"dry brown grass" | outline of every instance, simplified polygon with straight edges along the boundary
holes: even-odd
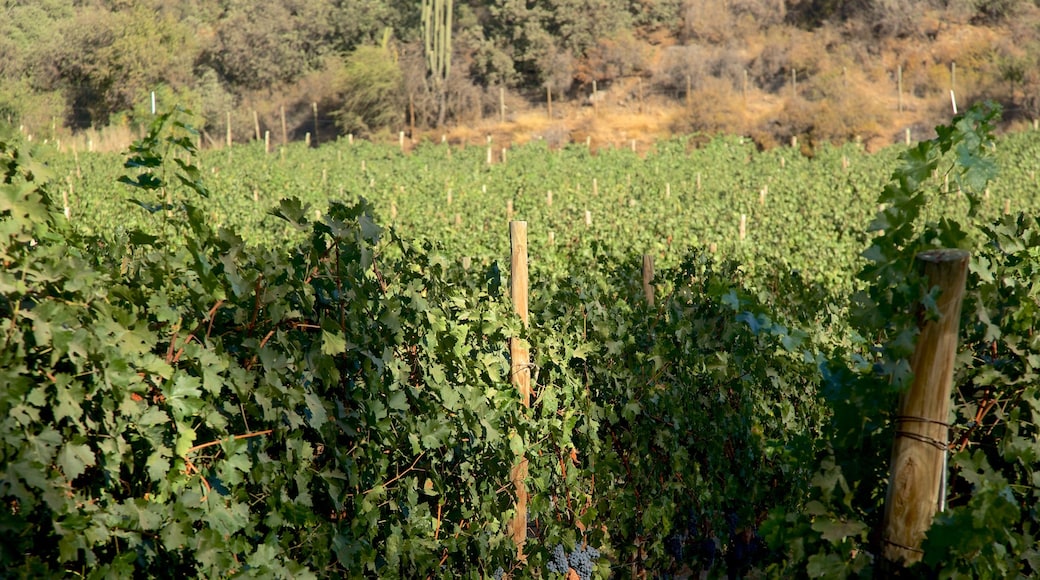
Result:
[[[504,123],[492,118],[447,131],[454,143],[482,144],[490,134],[497,144],[518,144],[542,138],[554,146],[589,142],[592,147],[629,147],[634,139],[640,151],[648,149],[654,141],[684,132],[735,133],[750,136],[763,148],[787,143],[792,135],[804,142],[859,140],[872,150],[903,141],[906,128],[913,128],[913,139],[926,138],[931,127],[950,119],[950,62],[957,62],[956,88],[959,108],[964,109],[974,100],[1007,92],[996,78],[995,54],[1015,54],[1012,46],[1001,47],[1001,31],[965,22],[945,21],[933,14],[923,16],[921,30],[930,37],[898,38],[855,44],[846,43],[847,30],[829,26],[812,33],[800,30],[773,28],[730,48],[710,47],[710,53],[748,64],[751,79],[746,96],[733,75],[702,77],[696,85],[690,105],[673,95],[653,94],[651,77],[643,80],[644,99],[638,99],[637,78],[620,79],[608,87],[595,109],[585,100],[555,101],[551,120],[542,103],[512,113]],[[796,96],[792,94],[783,71],[800,70]],[[662,52],[674,43],[659,42],[648,62],[659,65]],[[902,111],[896,80],[896,69],[903,67]],[[773,78],[771,86],[761,86],[754,81],[756,72],[763,79]]]
[[[67,135],[59,138],[61,151],[80,151],[115,152],[126,151],[133,142],[141,137],[140,133],[136,132],[126,125],[116,125],[97,129],[91,128],[72,135]]]

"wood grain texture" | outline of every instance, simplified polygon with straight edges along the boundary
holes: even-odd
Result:
[[[655,292],[653,284],[654,276],[654,260],[652,254],[644,254],[642,262],[642,280],[645,297],[648,305],[652,308],[655,304]]]
[[[527,226],[526,221],[511,221],[509,225],[511,245],[510,291],[514,310],[519,316],[525,329],[529,323],[528,300],[529,281],[528,276]],[[516,498],[514,506],[515,514],[509,525],[510,534],[517,547],[517,556],[520,561],[525,561],[523,550],[526,539],[528,494],[525,483],[528,473],[528,459],[522,454],[510,474]],[[511,366],[511,382],[518,390],[523,406],[530,408],[531,400],[529,349],[525,341],[519,337],[512,337],[509,342]]]
[[[940,293],[936,302],[940,318],[923,323],[911,361],[913,379],[910,388],[901,398],[897,419],[883,529],[883,557],[890,562],[906,566],[920,560],[923,555],[920,546],[937,510],[949,429],[948,424],[954,360],[958,346],[959,319],[970,255],[963,250],[934,250],[916,256],[931,287],[939,287]]]

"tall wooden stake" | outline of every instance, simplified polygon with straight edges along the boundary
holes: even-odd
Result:
[[[319,125],[318,116],[318,107],[316,102],[312,102],[312,108],[314,124],[314,142],[316,146],[318,143],[318,129]]]
[[[511,261],[510,290],[514,310],[520,317],[525,329],[529,324],[528,302],[527,221],[512,221],[509,225],[511,245]],[[511,478],[516,495],[515,514],[510,524],[510,534],[517,547],[517,556],[522,562],[525,558],[523,549],[526,539],[528,494],[525,483],[528,473],[528,460],[525,455],[521,454],[516,465],[511,470]],[[509,342],[511,366],[511,382],[518,389],[523,407],[529,408],[531,396],[529,353],[528,345],[519,337],[512,337]]]
[[[69,198],[73,190],[73,181],[71,175],[67,177],[68,190],[62,190],[63,200],[63,211],[64,215],[67,220],[71,220],[71,212],[69,202]]]
[[[638,77],[637,80],[638,91],[639,105],[639,112],[640,114],[644,113],[644,97],[643,90],[642,77]]]
[[[598,115],[598,94],[597,81],[593,79],[592,84],[592,100],[594,115]]]
[[[900,401],[883,526],[883,557],[890,563],[906,566],[921,560],[923,556],[920,546],[938,508],[947,449],[949,429],[948,421],[952,384],[953,367],[958,347],[959,320],[970,256],[968,251],[945,249],[920,253],[917,257],[931,286],[938,286],[941,292],[935,303],[941,318],[923,323],[910,363],[913,374],[912,384]]]
[[[898,102],[898,110],[900,113],[903,112],[904,107],[903,103],[903,99],[902,66],[898,64],[897,73],[897,80]]]
[[[288,142],[287,133],[287,126],[285,114],[285,108],[283,104],[280,108],[280,117],[281,123],[282,141],[283,145]]]

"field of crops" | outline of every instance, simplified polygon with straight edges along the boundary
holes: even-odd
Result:
[[[640,157],[626,149],[548,148],[538,142],[503,150],[424,143],[408,150],[358,141],[264,151],[262,144],[199,152],[181,116],[164,116],[127,156],[31,149],[12,135],[1,135],[0,306],[5,344],[0,357],[0,525],[12,540],[0,546],[0,577],[150,575],[297,577],[717,577],[846,577],[888,572],[882,521],[899,395],[907,383],[917,329],[935,314],[935,295],[914,272],[917,251],[952,246],[973,252],[954,379],[945,510],[938,514],[909,573],[1001,578],[1040,573],[1040,428],[1040,333],[1040,200],[1036,194],[1040,132],[992,138],[989,112],[974,108],[927,142],[868,155],[855,145],[817,148],[811,158],[790,147],[761,152],[740,138],[675,138]],[[510,220],[527,222],[530,321],[522,322],[511,299]],[[653,302],[643,284],[644,254],[654,261]],[[530,401],[517,380],[530,377]]]
[[[761,152],[741,138],[676,138],[641,157],[624,148],[592,152],[580,145],[552,151],[537,142],[504,151],[491,146],[492,164],[485,148],[423,143],[406,154],[396,147],[344,140],[311,150],[298,143],[265,155],[263,144],[203,152],[197,163],[213,196],[204,206],[214,225],[233,226],[249,244],[276,244],[285,240],[290,228],[265,214],[283,198],[296,198],[321,213],[331,199],[351,202],[363,197],[372,204],[377,223],[395,228],[405,239],[429,241],[453,261],[467,256],[483,264],[508,257],[508,219],[528,221],[534,261],[556,268],[583,263],[594,249],[615,259],[630,258],[637,267],[641,253],[656,254],[661,265],[676,266],[691,248],[716,249],[719,257],[736,260],[751,272],[787,267],[801,270],[809,280],[847,291],[869,237],[865,232],[878,209],[877,196],[895,168],[900,146],[870,155],[854,144],[838,147],[824,146],[810,159],[790,147]],[[53,158],[55,174],[67,177],[72,221],[86,231],[102,233],[122,227],[143,227],[150,217],[122,202],[138,193],[115,182],[124,172],[121,155],[80,153]],[[1040,166],[1040,133],[1022,133],[1003,137],[996,146],[1001,175],[991,186],[982,215],[996,218],[1005,208],[1032,213],[1040,203],[1036,173]],[[937,215],[962,215],[968,203],[955,195],[931,210]],[[745,239],[740,238],[741,216],[745,216]]]

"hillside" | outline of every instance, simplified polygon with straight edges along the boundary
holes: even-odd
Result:
[[[644,149],[658,137],[678,133],[740,133],[764,148],[797,140],[808,153],[818,143],[860,140],[869,150],[911,137],[924,138],[952,111],[951,89],[960,108],[986,98],[1003,104],[1005,128],[1028,124],[1040,115],[1038,59],[1040,11],[1034,3],[1014,0],[853,2],[746,0],[721,4],[707,0],[534,0],[517,4],[469,0],[425,0],[419,8],[387,0],[329,0],[213,5],[195,0],[124,2],[5,2],[0,30],[0,116],[35,137],[60,139],[79,148],[122,149],[148,125],[154,103],[161,111],[180,104],[196,113],[209,145],[263,138],[323,142],[350,134],[390,142],[404,130],[413,143],[423,139],[502,144],[542,138],[556,145],[573,142]]]
[[[862,141],[869,151],[906,140],[908,130],[913,141],[934,137],[933,127],[954,112],[950,92],[956,83],[954,97],[959,112],[978,100],[990,99],[1001,103],[1004,108],[1003,130],[1030,128],[1038,114],[1036,97],[1029,94],[1035,71],[1022,70],[1023,80],[1013,83],[1007,80],[1009,63],[997,54],[1008,32],[1000,27],[963,23],[944,23],[924,38],[888,38],[881,42],[870,68],[839,67],[833,54],[823,54],[813,65],[820,68],[794,96],[789,86],[772,91],[749,82],[747,90],[712,81],[692,92],[690,99],[647,88],[640,101],[642,77],[634,75],[610,82],[595,107],[591,105],[591,88],[586,96],[553,105],[553,116],[549,118],[546,104],[507,100],[506,116],[489,115],[475,123],[421,131],[420,138],[439,139],[445,133],[451,141],[482,144],[490,134],[495,142],[523,142],[540,138],[555,143],[588,141],[595,147],[635,147],[642,152],[654,142],[678,133],[697,132],[739,134],[753,138],[761,146],[787,145],[794,136],[807,154],[816,140],[835,142]],[[824,29],[803,34],[803,46],[829,42],[834,30]],[[670,44],[653,47],[657,57],[651,67],[659,67],[668,49],[677,46],[672,38]],[[898,75],[903,72],[903,89],[900,95]]]

